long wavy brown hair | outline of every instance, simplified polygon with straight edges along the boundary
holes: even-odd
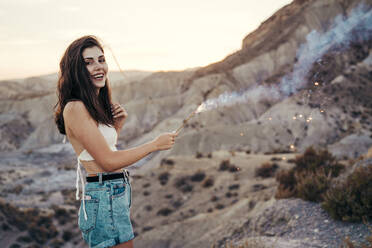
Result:
[[[111,94],[111,88],[108,80],[106,77],[105,86],[99,90],[99,94],[97,97],[95,87],[90,78],[90,75],[86,67],[82,54],[85,48],[88,48],[96,46],[104,53],[103,47],[95,36],[89,35],[77,39],[70,44],[66,50],[60,62],[60,69],[58,77],[57,87],[56,94],[57,92],[58,101],[53,109],[55,110],[54,117],[55,122],[60,133],[66,135],[63,114],[64,108],[69,101],[79,100],[83,102],[91,116],[95,120],[99,123],[114,126],[114,121],[110,106],[112,105]]]

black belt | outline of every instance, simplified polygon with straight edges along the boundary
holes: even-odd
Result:
[[[102,177],[102,181],[110,180],[115,179],[124,178],[124,173],[125,173],[126,173],[126,176],[129,177],[129,171],[126,171],[124,172],[108,174],[103,174]],[[99,182],[99,176],[88,176],[90,177],[86,177],[86,181],[89,182]]]

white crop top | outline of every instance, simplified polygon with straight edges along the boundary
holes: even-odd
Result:
[[[98,128],[101,132],[108,144],[112,150],[117,150],[115,144],[116,146],[117,140],[117,133],[115,128],[107,126],[107,125],[99,123],[98,126]],[[88,153],[86,149],[84,149],[80,154],[78,157],[78,160],[89,161],[94,160],[94,158]]]
[[[80,160],[86,161],[90,161],[95,159],[88,153],[86,149],[84,149],[79,155],[77,158],[77,162],[76,181],[76,200],[82,199],[83,200],[83,204],[84,216],[87,221],[87,216],[85,208],[85,203],[84,199],[85,193],[85,183],[83,177],[83,175],[81,169],[81,165]],[[99,122],[98,127],[98,128],[101,132],[110,147],[112,151],[117,151],[116,145],[117,143],[117,133],[115,128],[114,127],[110,127],[104,124],[100,123]],[[78,183],[79,181],[79,177],[80,177],[82,188],[82,196],[83,197],[79,198],[79,187]],[[66,135],[63,141],[63,143],[65,143],[66,137]]]

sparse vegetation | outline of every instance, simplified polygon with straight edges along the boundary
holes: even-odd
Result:
[[[206,176],[205,172],[198,170],[200,171],[197,171],[194,175],[193,174],[190,178],[191,181],[195,182],[199,182],[203,181]]]
[[[216,205],[216,209],[223,209],[225,206],[223,204],[219,203]]]
[[[219,171],[223,171],[228,170],[228,169],[230,166],[230,161],[228,160],[224,160],[220,163],[219,170]]]
[[[145,232],[153,229],[155,227],[151,226],[144,226],[142,229],[143,232]]]
[[[53,218],[53,214],[46,215],[41,213],[39,209],[33,209],[21,210],[10,204],[6,203],[0,202],[0,211],[8,218],[7,220],[9,224],[15,226],[19,231],[23,231],[27,230],[30,238],[40,244],[44,244],[48,240],[52,238],[57,236],[58,232],[52,222]]]
[[[206,188],[208,187],[212,187],[214,185],[214,181],[213,177],[208,177],[203,181],[202,186]]]
[[[57,205],[54,205],[54,204],[50,207],[54,210],[55,214],[55,218],[58,220],[59,224],[63,225],[69,222],[70,220],[70,215],[65,208],[62,208]]]
[[[292,169],[279,171],[276,175],[276,179],[279,183],[278,189],[275,196],[277,198],[282,198],[297,197],[306,200],[319,202],[323,199],[323,195],[327,190],[331,180],[336,177],[344,170],[344,166],[336,161],[336,159],[326,150],[317,151],[310,146],[303,154],[296,157],[295,161],[295,165]]]
[[[157,215],[166,216],[170,215],[173,211],[172,209],[167,208],[164,208],[160,209],[157,213]]]
[[[63,233],[62,237],[65,242],[66,242],[70,241],[73,237],[73,233],[69,230],[65,230]]]
[[[166,171],[166,172],[161,173],[158,178],[161,185],[163,185],[167,184],[168,181],[170,176],[170,173]]]
[[[178,208],[183,205],[183,204],[182,200],[178,199],[180,200],[176,200],[171,203],[173,207],[177,209]]]
[[[213,197],[212,195],[211,201],[213,201],[214,202],[219,200],[219,198],[218,197],[214,195]]]
[[[197,152],[195,156],[197,159],[202,158],[203,158],[203,154],[201,152]]]
[[[237,172],[241,169],[240,168],[234,165],[230,165],[229,170],[229,172]]]
[[[143,188],[146,188],[151,186],[151,184],[149,183],[145,183],[144,185],[143,183]]]
[[[252,192],[256,192],[267,188],[268,187],[262,184],[254,184],[252,187]]]
[[[225,171],[236,172],[240,170],[240,168],[230,163],[230,160],[224,160],[220,163],[218,171],[219,170],[220,171]]]
[[[330,188],[325,195],[325,198],[322,207],[335,219],[346,221],[361,221],[364,215],[368,219],[372,219],[372,166],[370,165],[366,167],[361,166],[355,169],[353,173],[349,175],[346,179]]]
[[[316,151],[311,147],[306,150],[304,154],[295,158],[295,166],[291,170],[283,171],[277,174],[276,179],[280,182],[275,197],[278,198],[298,197],[308,201],[323,203],[320,205],[329,213],[332,218],[339,220],[352,222],[361,221],[363,217],[372,220],[372,165],[358,167],[347,176],[337,178],[341,173],[345,171],[344,165],[338,163],[334,157],[326,150],[320,151]]]
[[[276,171],[279,167],[276,163],[264,162],[260,167],[256,168],[255,173],[255,177],[259,177],[266,178],[272,177],[274,176]]]
[[[240,188],[240,185],[238,184],[233,184],[229,186],[228,189],[231,190],[235,190]]]
[[[193,185],[192,185],[188,182],[189,178],[188,176],[181,176],[175,180],[175,187],[185,193],[187,192],[191,192],[193,189]]]
[[[33,241],[31,237],[29,236],[19,236],[17,239],[18,242],[23,243],[31,243]]]
[[[151,211],[153,209],[151,205],[147,205],[143,208],[147,211]]]
[[[322,150],[316,151],[314,148],[310,147],[300,156],[297,156],[295,160],[295,170],[298,171],[315,172],[320,169],[324,169],[327,175],[332,170],[332,177],[336,177],[343,171],[344,167],[343,165],[337,162],[335,157],[330,153],[326,150]]]
[[[16,194],[19,195],[23,189],[23,187],[20,183],[19,185],[15,186],[12,191]]]
[[[175,163],[173,160],[165,158],[164,157],[161,161],[160,165],[163,166],[164,165],[168,165],[173,166]]]

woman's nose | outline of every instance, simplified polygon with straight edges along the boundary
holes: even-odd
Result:
[[[97,70],[103,68],[103,65],[101,63],[97,62],[95,62],[94,66],[94,70]]]

